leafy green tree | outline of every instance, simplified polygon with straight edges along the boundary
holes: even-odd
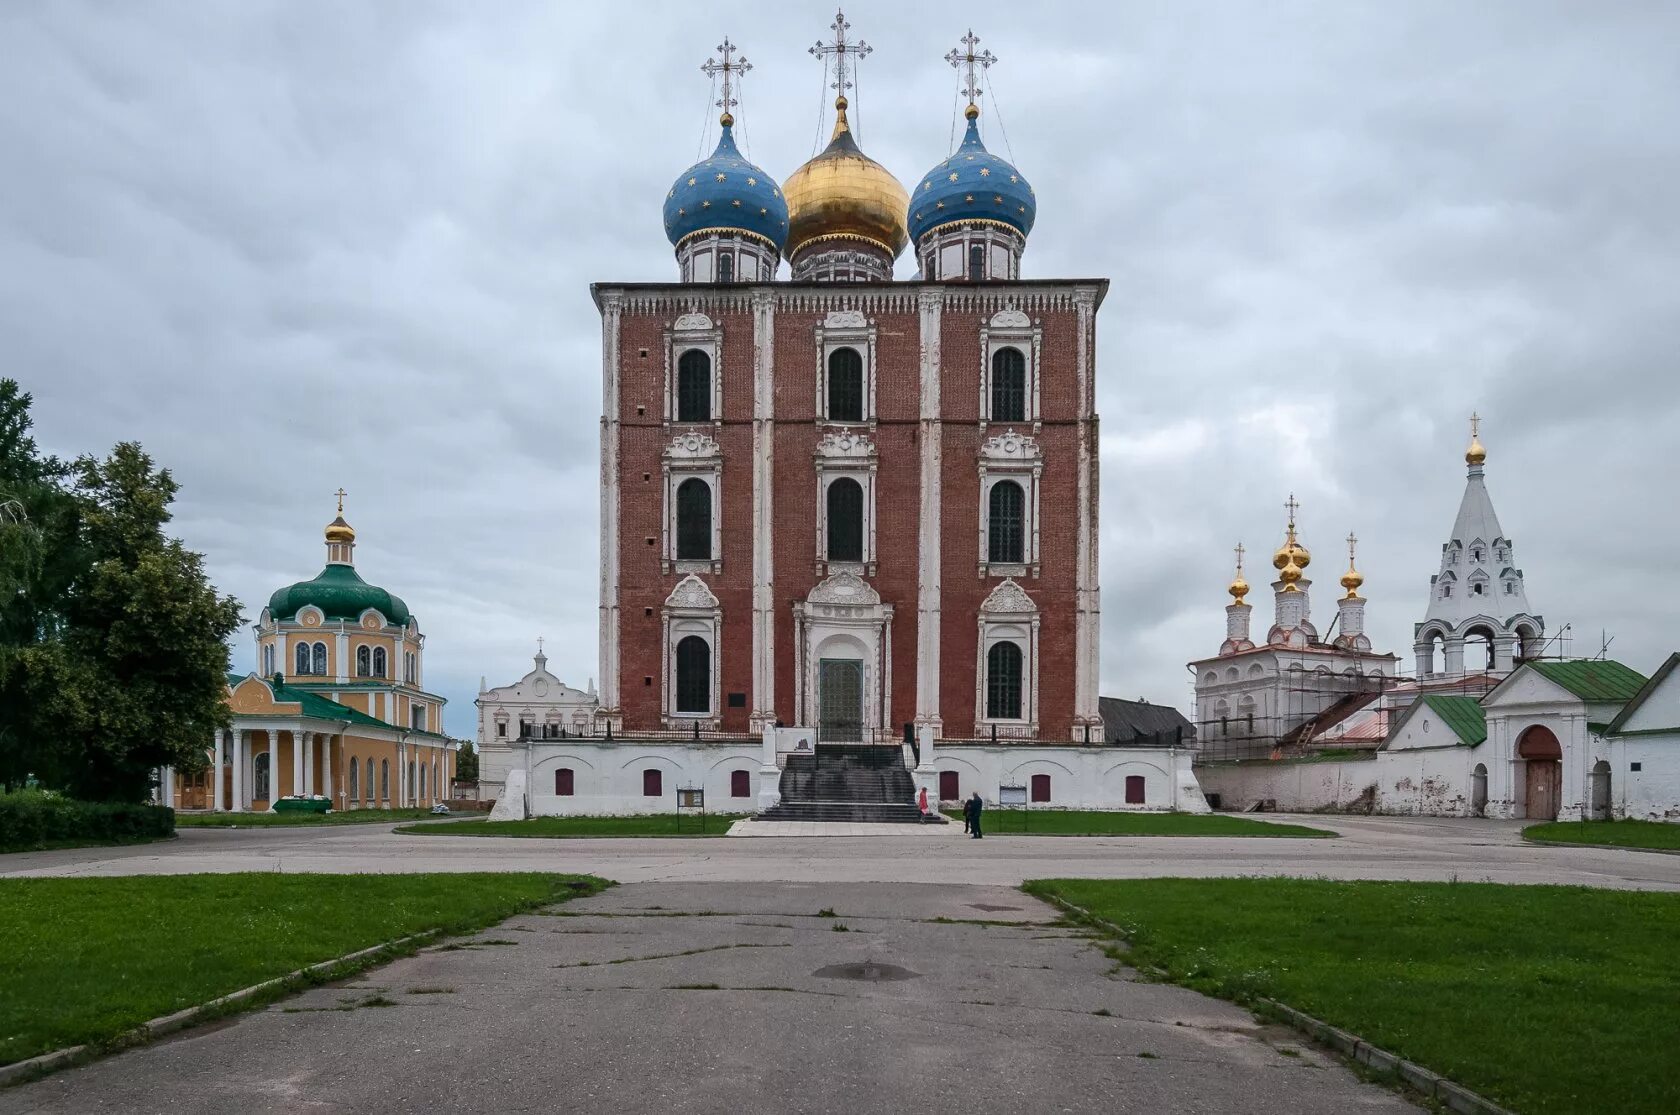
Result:
[[[229,659],[227,641],[242,619],[238,601],[220,596],[205,576],[203,557],[163,533],[178,486],[136,443],[120,443],[104,461],[82,456],[74,465],[74,476],[82,501],[89,567],[67,602],[65,643],[101,694],[92,709],[92,730],[78,736],[81,758],[64,774],[75,795],[100,800],[139,800],[149,788],[152,768],[168,764],[190,770],[203,766],[212,731],[231,722],[224,699]]]
[[[462,781],[471,781],[476,782],[479,778],[479,759],[475,746],[471,741],[463,740],[456,754],[456,770],[455,779]]]
[[[163,533],[179,486],[134,443],[119,444],[104,461],[85,456],[70,466],[40,453],[31,435],[30,396],[13,380],[0,379],[0,784],[17,785],[32,775],[44,783],[93,800],[140,800],[147,794],[155,766],[198,768],[213,730],[229,722],[225,702],[227,640],[241,620],[237,601],[220,596],[205,577],[202,557]]]

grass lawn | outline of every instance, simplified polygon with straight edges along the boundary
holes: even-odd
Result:
[[[1285,823],[1271,823],[1222,814],[1145,813],[1133,812],[1057,810],[1032,810],[989,808],[982,813],[982,834],[1166,836],[1324,837],[1335,837],[1335,833],[1326,830]],[[962,818],[960,810],[946,810],[947,815],[960,825]]]
[[[1666,1045],[1680,1026],[1680,894],[1466,883],[1408,883],[1273,879],[1157,879],[1132,881],[1051,880],[1028,883],[1030,893],[1057,896],[1121,928],[1132,945],[1127,963],[1164,969],[1178,983],[1238,1001],[1270,997],[1336,1025],[1527,1115],[1597,1111],[1670,1113],[1680,1109],[1680,1061]]]
[[[1522,833],[1525,838],[1538,841],[1654,849],[1680,850],[1680,824],[1631,820],[1578,822],[1549,822],[1526,827]]]
[[[0,1065],[76,1044],[106,1042],[143,1022],[304,967],[423,930],[469,931],[493,924],[521,911],[601,889],[608,884],[588,877],[546,874],[280,875],[264,873],[157,877],[0,879],[0,1052]]]
[[[710,814],[705,817],[703,833],[699,815],[685,815],[678,819],[673,813],[641,816],[547,816],[518,821],[501,821],[475,820],[404,826],[396,831],[409,834],[433,836],[493,836],[549,838],[586,837],[700,836],[723,836],[733,823],[744,818],[746,814]]]
[[[286,812],[230,813],[176,813],[176,828],[201,827],[240,827],[330,825],[372,823],[392,823],[430,818],[430,807],[406,809],[362,809],[317,813]]]

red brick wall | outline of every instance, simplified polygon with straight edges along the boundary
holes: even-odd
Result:
[[[660,573],[663,500],[661,453],[672,435],[663,422],[666,365],[665,330],[676,313],[624,313],[620,333],[620,693],[626,731],[661,727],[661,606],[680,576]],[[1038,698],[1041,738],[1070,739],[1074,696],[1078,418],[1076,313],[1071,310],[1032,314],[1041,324],[1039,441],[1045,458],[1039,493],[1040,576],[1022,582],[1040,609]],[[978,577],[980,331],[990,313],[945,310],[941,318],[943,447],[941,711],[947,736],[973,734],[978,608],[1000,579]],[[916,702],[918,539],[920,505],[920,318],[912,312],[873,314],[876,342],[876,574],[870,582],[892,606],[892,727],[914,719]],[[820,431],[814,421],[818,356],[815,333],[822,313],[780,311],[774,317],[774,554],[775,712],[786,724],[795,722],[792,606],[816,584],[817,485],[813,457]],[[751,700],[753,338],[751,313],[712,313],[722,329],[723,425],[711,431],[723,448],[722,573],[704,577],[723,607],[720,701],[726,730],[747,730]],[[730,692],[747,693],[745,707],[727,707]]]

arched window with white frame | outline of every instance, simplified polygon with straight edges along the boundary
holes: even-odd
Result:
[[[356,673],[358,677],[367,677],[372,675],[372,656],[370,647],[364,645],[358,647],[356,651]]]
[[[1021,486],[1013,480],[1003,480],[994,485],[989,494],[988,538],[988,562],[1001,564],[1022,564],[1024,560],[1025,496]]]
[[[312,673],[318,676],[325,676],[327,672],[327,648],[325,642],[318,642],[312,645]]]
[[[678,359],[676,402],[676,421],[686,423],[712,421],[712,363],[709,354],[699,349],[688,349]]]
[[[827,419],[832,422],[862,422],[864,418],[864,375],[863,358],[855,348],[841,346],[830,353],[828,361],[827,390]]]
[[[1024,354],[1012,345],[995,349],[992,356],[991,381],[991,407],[990,420],[996,422],[1021,422],[1026,420],[1026,362]]]
[[[857,563],[864,561],[864,495],[862,486],[853,477],[841,476],[829,482],[826,495],[826,537],[828,561]]]
[[[310,644],[300,642],[295,646],[294,659],[294,674],[307,676],[312,673],[311,664],[312,658]]]
[[[676,695],[676,712],[680,714],[707,714],[711,713],[711,648],[705,639],[698,635],[688,635],[678,642],[675,655]]]
[[[387,671],[388,666],[387,657],[387,651],[382,647],[375,647],[372,651],[371,668],[373,676],[381,678],[388,676]]]
[[[1023,668],[1023,654],[1018,644],[1006,641],[993,644],[987,652],[986,716],[992,720],[1022,720]]]
[[[704,478],[690,477],[677,485],[676,500],[676,560],[710,560],[713,556],[712,548],[714,511],[711,487]]]

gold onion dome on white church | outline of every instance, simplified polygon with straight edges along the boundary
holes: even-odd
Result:
[[[788,229],[785,254],[790,260],[804,247],[821,241],[855,239],[873,244],[895,258],[908,243],[907,216],[909,201],[907,191],[890,172],[861,151],[850,129],[847,114],[848,100],[842,95],[835,102],[837,117],[829,146],[792,173],[783,183],[782,192],[788,206]]]

